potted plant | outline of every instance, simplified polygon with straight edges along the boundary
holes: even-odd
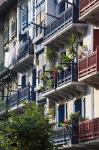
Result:
[[[42,74],[41,75],[40,79],[44,81],[47,81],[48,79],[48,74],[49,73],[45,72]]]
[[[64,69],[68,69],[68,65],[69,67],[71,60],[72,62],[72,57],[71,59],[68,55],[64,55],[62,60],[62,64]]]
[[[57,50],[55,48],[47,47],[46,54],[46,56],[50,63],[51,62],[55,62],[57,58]]]
[[[60,72],[64,69],[63,68],[61,65],[58,65],[56,68],[57,71]]]
[[[44,92],[45,91],[45,87],[43,86],[41,86],[40,89],[41,92]]]
[[[54,85],[54,80],[50,79],[47,81],[48,88],[49,87],[53,87]]]
[[[80,119],[80,112],[74,112],[76,113],[71,113],[69,119],[70,117],[69,121],[72,123],[78,123]]]

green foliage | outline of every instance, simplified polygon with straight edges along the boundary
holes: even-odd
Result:
[[[75,122],[79,122],[80,118],[81,117],[79,112],[74,112],[76,113],[71,113],[70,116],[70,120],[69,118],[70,123]]]
[[[62,63],[70,63],[72,60],[69,56],[65,55],[63,57]]]
[[[49,77],[49,73],[48,72],[44,72],[41,76],[41,78],[40,76],[41,80],[46,81],[49,79],[48,75]]]
[[[26,104],[25,107],[24,113],[20,115],[12,114],[11,113],[11,117],[6,121],[0,125],[0,147],[4,148],[6,150],[43,150],[54,150],[53,146],[50,141],[51,131],[51,127],[48,122],[48,118],[45,118],[44,115],[43,110],[39,107],[34,104]]]
[[[46,56],[49,62],[55,62],[57,58],[57,50],[54,48],[47,47],[46,54]]]
[[[77,54],[77,50],[76,52],[77,48],[77,41],[79,37],[80,36],[76,33],[70,33],[68,37],[67,42],[65,46],[65,48],[68,50],[69,56],[70,54],[73,59]]]
[[[50,78],[47,82],[47,84],[49,87],[53,87],[54,83],[55,82],[51,79]]]
[[[56,68],[56,70],[61,71],[63,70],[63,67],[60,65],[59,64]]]

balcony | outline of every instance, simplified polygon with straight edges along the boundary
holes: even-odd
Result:
[[[33,95],[32,91],[32,87],[29,85],[28,85],[24,88],[19,89],[16,93],[15,93],[9,96],[7,100],[7,106],[8,110],[13,109],[18,107],[23,103],[27,101],[32,100],[32,93]]]
[[[85,87],[82,83],[83,86],[77,82],[78,80],[78,74],[77,76],[78,72],[77,63],[72,62],[67,69],[62,70],[59,74],[58,72],[57,74],[54,78],[56,79],[53,79],[54,81],[54,85],[51,87],[46,89],[46,86],[44,91],[43,93],[43,97],[47,97],[49,98],[56,99],[56,100],[70,97],[74,97],[79,95],[85,93]],[[52,77],[51,79],[52,81]]]
[[[71,147],[73,143],[74,144],[77,144],[78,142],[78,138],[79,130],[78,126],[76,127],[77,126],[73,127],[71,124],[69,128],[68,126],[68,129],[62,126],[63,127],[55,127],[53,130],[53,134],[51,138],[51,140],[55,146],[58,146],[58,148],[63,148],[63,146]]]
[[[80,0],[80,20],[86,21],[93,24],[94,25],[98,26],[99,24],[98,13],[99,15],[99,0]]]
[[[91,54],[80,60],[79,59],[78,72],[78,80],[87,84],[97,89],[98,87],[99,89],[99,81],[98,83],[99,79],[98,75],[99,73],[99,59],[98,61],[99,55],[99,48],[96,48],[98,49]]]
[[[97,139],[98,141],[99,139],[99,118],[95,118],[95,119],[84,121],[79,124],[79,142],[82,143],[82,142],[86,143],[90,143],[91,144],[92,142],[95,150],[95,146],[93,142],[95,142],[96,141],[96,144],[99,144],[99,141],[97,143]],[[91,146],[92,148],[92,145]]]
[[[71,130],[67,131],[66,130],[64,127],[58,127],[52,131],[54,132],[52,138],[51,136],[51,140],[55,146],[62,147],[64,146],[62,145],[66,145],[66,144],[70,146],[71,146],[72,142],[72,134]]]
[[[17,55],[13,55],[11,67],[10,65],[10,69],[16,70],[17,71],[21,73],[24,71],[25,71],[31,67],[32,67],[33,63],[33,57],[34,51],[32,46],[32,42],[31,39],[27,39],[24,43],[22,43],[18,51],[18,55],[16,56]]]
[[[72,6],[70,7],[59,16],[59,19],[56,19],[51,23],[46,26],[44,36],[44,45],[46,45],[51,44],[51,43],[56,45],[57,47],[59,44],[59,48],[60,46],[64,47],[63,46],[66,42],[66,38],[68,35],[69,30],[73,28],[74,26],[77,30],[80,29],[79,31],[81,31],[81,27],[82,29],[84,24],[85,25],[84,23],[80,26],[79,22],[80,24],[80,21],[78,21],[79,14],[79,10],[78,7],[74,6]],[[77,26],[77,22],[79,24],[79,26]]]
[[[41,44],[36,45],[36,53],[40,53],[44,48],[44,47],[43,43],[39,43]]]
[[[5,14],[12,6],[13,5],[18,1],[16,0],[0,0],[0,17],[2,18]]]

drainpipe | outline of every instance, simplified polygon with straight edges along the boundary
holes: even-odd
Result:
[[[91,87],[91,114],[92,120],[94,117],[94,89],[95,88]]]

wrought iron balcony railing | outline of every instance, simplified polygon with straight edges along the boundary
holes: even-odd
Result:
[[[55,19],[53,22],[46,26],[44,36],[45,41],[51,37],[55,34],[59,33],[59,31],[61,31],[68,27],[70,24],[71,23],[76,23],[78,19],[79,13],[79,9],[77,7],[73,6],[72,6],[65,11],[59,16],[59,19]]]
[[[53,130],[53,134],[51,138],[51,140],[55,146],[65,145],[69,145],[69,147],[72,143],[72,130],[68,130],[64,127],[58,127],[54,129]]]
[[[32,87],[29,85],[31,84],[28,85],[24,88],[19,89],[16,93],[9,96],[7,100],[7,106],[8,110],[15,107],[15,106],[19,107],[17,106],[19,105],[25,101],[33,100],[32,99],[32,93],[33,95],[32,91]]]
[[[17,55],[13,55],[12,61],[12,65],[14,65],[22,59],[26,57],[27,55],[32,54],[33,54],[34,50],[33,52],[32,42],[30,38],[28,39],[24,42],[22,43],[18,51],[18,55],[16,56]]]
[[[66,68],[68,69],[63,70],[59,73],[58,74],[57,83],[57,87],[61,87],[59,86],[67,84],[70,82],[77,81],[78,79],[77,73],[78,73],[77,63],[73,63],[73,62]]]
[[[23,58],[28,54],[33,54],[32,43],[31,39],[27,39],[25,43],[22,44],[22,46],[20,46],[19,51],[17,58],[17,60],[19,60]]]
[[[54,82],[53,83],[52,86],[47,86],[46,84],[45,89],[43,93],[44,93],[44,94],[48,92],[51,92],[53,90],[57,89],[57,88],[62,86],[63,85],[67,85],[69,83],[78,81],[78,68],[77,63],[71,62],[65,70],[65,68],[61,71],[58,73],[57,71],[56,75],[53,76],[53,74],[49,80],[50,81]]]
[[[60,146],[64,145],[67,146],[65,145],[70,146],[72,145],[70,144],[77,144],[79,140],[79,126],[77,122],[75,123],[68,124],[68,127],[66,127],[64,126],[66,124],[62,123],[64,125],[62,126],[58,127],[56,127],[53,129],[53,133],[51,138],[51,142],[52,141],[54,145],[58,146],[62,145]],[[60,122],[57,123],[60,124]]]

